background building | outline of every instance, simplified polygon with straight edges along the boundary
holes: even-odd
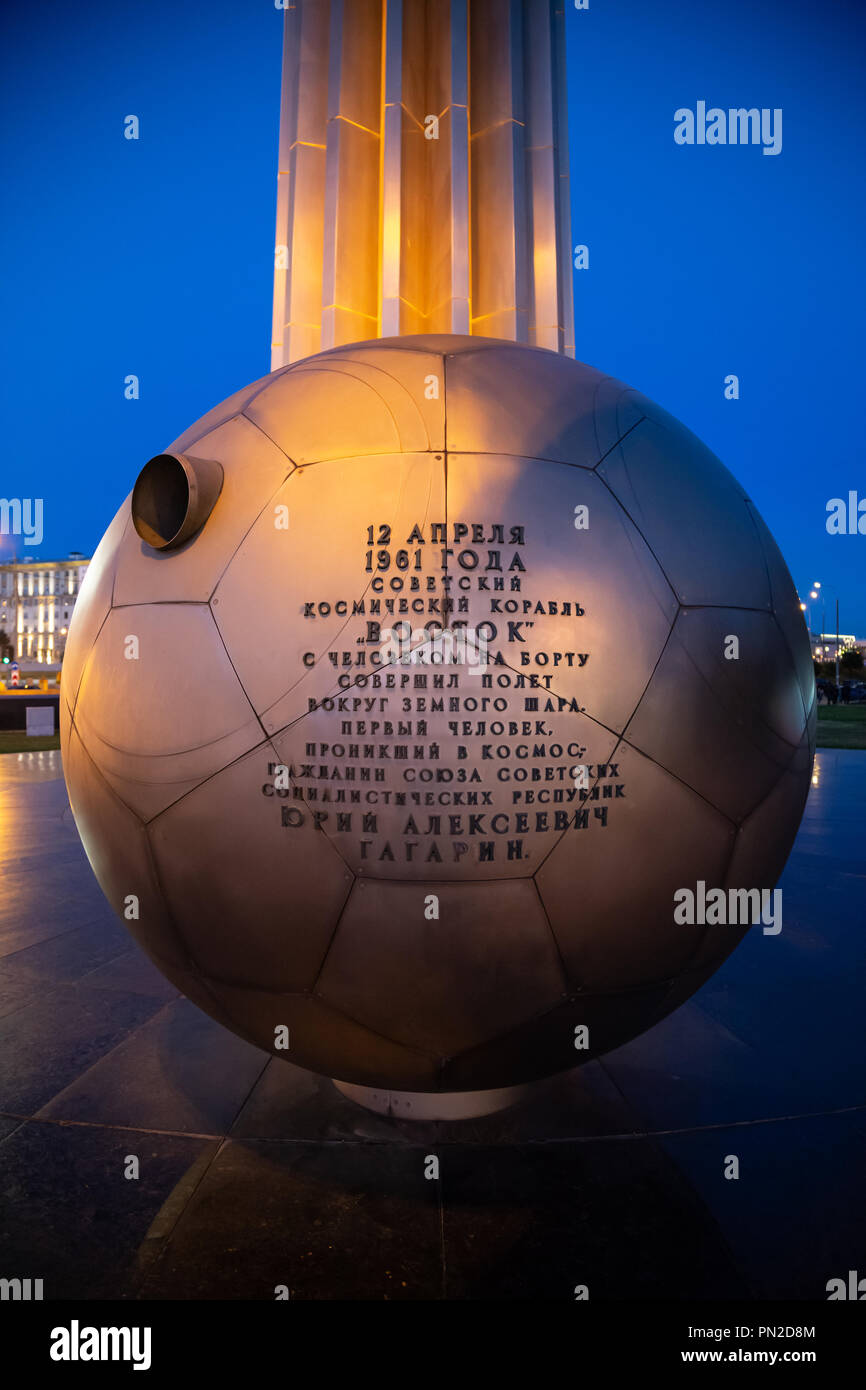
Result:
[[[71,552],[64,560],[40,560],[27,557],[0,566],[0,629],[6,633],[19,661],[53,666],[61,662],[74,606],[90,559],[78,552]]]
[[[844,655],[847,651],[858,650],[866,658],[866,638],[858,638],[852,634],[831,634],[811,633],[813,656],[815,660],[822,661],[835,660],[837,652],[837,643],[839,655]]]

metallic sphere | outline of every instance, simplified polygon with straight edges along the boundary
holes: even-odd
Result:
[[[794,588],[777,546],[750,500],[714,455],[674,419],[632,389],[564,356],[497,340],[448,336],[389,339],[337,348],[270,375],[228,399],[148,464],[99,545],[75,610],[62,676],[62,754],[73,812],[93,869],[113,907],[160,970],[205,1011],[260,1047],[343,1081],[414,1091],[491,1089],[547,1076],[623,1043],[672,1011],[714,971],[749,928],[719,920],[677,921],[675,894],[773,888],[795,837],[810,780],[816,715],[811,651]]]

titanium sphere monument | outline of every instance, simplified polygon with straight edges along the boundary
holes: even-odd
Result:
[[[469,337],[395,339],[338,348],[281,370],[217,407],[143,471],[137,504],[123,503],[90,567],[71,631],[63,675],[63,758],[76,823],[105,894],[159,968],[208,1013],[269,1051],[281,1026],[290,1029],[289,1059],[344,1081],[411,1091],[501,1088],[564,1069],[628,1040],[691,995],[743,935],[741,926],[677,924],[673,896],[679,888],[772,888],[791,846],[809,784],[815,712],[810,651],[793,586],[769,531],[730,474],[688,431],[633,390],[557,353]],[[486,661],[400,661],[386,630],[445,622],[465,624],[487,642]],[[168,547],[198,498],[170,457],[183,458],[190,473],[222,471],[222,488],[194,535]],[[588,1025],[588,1048],[575,1051],[575,1027]]]
[[[144,466],[91,562],[68,637],[60,700],[63,762],[76,823],[102,889],[137,941],[184,994],[245,1039],[350,1087],[365,1103],[415,1114],[460,1114],[461,1093],[487,1091],[466,1104],[477,1112],[503,1102],[496,1093],[572,1067],[631,1038],[682,1003],[728,955],[746,927],[726,924],[733,890],[771,890],[790,850],[810,782],[816,698],[809,642],[789,574],[767,528],[731,474],[688,430],[634,390],[574,360],[562,3],[551,0],[352,0],[297,0],[285,16],[271,375],[236,393]],[[675,895],[694,894],[695,922],[677,921]]]

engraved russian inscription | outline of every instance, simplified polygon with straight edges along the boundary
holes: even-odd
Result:
[[[612,733],[587,716],[578,694],[557,693],[558,671],[581,672],[588,667],[586,608],[579,594],[542,592],[534,566],[532,527],[515,520],[416,521],[406,530],[379,515],[356,538],[361,597],[328,593],[306,595],[301,610],[311,637],[300,661],[309,669],[325,659],[334,671],[334,690],[324,697],[308,696],[307,715],[274,740],[285,763],[269,762],[261,793],[278,799],[280,824],[289,832],[310,823],[332,837],[352,870],[373,877],[404,876],[408,865],[432,878],[532,873],[562,835],[603,832],[627,791],[613,752]],[[321,651],[316,626],[333,614],[346,620],[337,645]],[[535,626],[539,619],[555,618],[568,644],[550,649]],[[286,785],[274,785],[275,769],[287,768]]]

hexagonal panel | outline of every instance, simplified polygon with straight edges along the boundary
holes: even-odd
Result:
[[[207,983],[231,1021],[231,1027],[242,1037],[270,1053],[329,1077],[362,1085],[377,1086],[384,1076],[392,1088],[427,1091],[439,1089],[440,1061],[381,1036],[318,999],[296,994],[233,987],[223,982]],[[288,1026],[290,1047],[287,1051],[274,1054],[275,1029]]]
[[[88,859],[105,896],[130,933],[144,950],[162,962],[183,967],[188,966],[188,957],[165,905],[154,868],[144,827],[128,808],[114,795],[85,751],[77,731],[73,728],[69,734],[63,756],[64,768],[73,816]],[[137,911],[138,917],[126,918],[126,911]],[[137,899],[137,906],[127,902],[131,895]]]
[[[657,984],[675,975],[693,954],[704,928],[674,922],[674,893],[681,888],[695,889],[701,879],[710,887],[720,886],[729,862],[735,827],[705,801],[643,755],[622,742],[614,758],[623,795],[610,802],[586,802],[591,809],[587,828],[569,827],[535,878],[572,983],[591,992]],[[593,810],[608,808],[607,824],[594,819]]]
[[[276,991],[302,991],[313,986],[351,886],[352,877],[324,834],[315,825],[312,815],[290,798],[275,795],[271,766],[278,760],[271,744],[264,744],[209,779],[149,823],[148,830],[165,897],[200,974],[251,987],[265,980]]]
[[[488,884],[404,884],[356,881],[317,985],[317,993],[331,1005],[388,1038],[434,1055],[451,1055],[504,1032],[556,1003],[563,994],[563,978],[558,955],[534,885],[528,881]],[[430,894],[438,898],[438,919],[428,919]]]
[[[262,739],[262,730],[236,677],[207,605],[163,604],[114,609],[107,618],[87,660],[74,720],[88,753],[125,804],[146,821]],[[130,637],[138,638],[138,659],[126,658]]]
[[[605,452],[598,439],[609,433],[618,393],[626,388],[592,368],[557,353],[491,340],[446,359],[447,406],[449,450],[468,453],[514,454],[592,469]],[[598,393],[606,387],[606,394],[602,400]]]
[[[246,417],[237,415],[204,436],[187,451],[190,457],[210,458],[222,464],[224,475],[223,487],[212,512],[200,531],[176,549],[157,551],[141,539],[130,522],[120,546],[114,592],[114,606],[181,600],[207,602],[221,575],[243,537],[293,467],[282,452]]]
[[[588,994],[562,1002],[546,1013],[477,1047],[462,1052],[445,1063],[442,1074],[442,1090],[482,1089],[517,1085],[574,1068],[638,1035],[662,1016],[667,987],[663,985],[645,989],[634,989],[611,995]],[[586,1051],[575,1049],[575,1028],[587,1026],[589,1047]]]
[[[58,709],[58,720],[61,751],[61,758],[64,759],[73,725],[71,711],[61,692]]]
[[[334,366],[351,374],[355,367],[362,367],[360,378],[380,394],[394,413],[404,437],[403,449],[421,448],[439,450],[445,447],[445,390],[443,357],[436,338],[410,338],[406,337],[342,345],[316,356],[316,364]],[[416,411],[421,415],[426,435],[426,444],[410,443],[417,430]],[[407,408],[405,395],[411,399],[411,408]]]
[[[289,368],[284,368],[274,374],[268,374],[233,393],[198,419],[169,445],[165,451],[171,453],[186,452],[202,438],[241,412],[244,406],[268,384],[278,376],[283,374]]]
[[[802,785],[807,792],[808,786],[811,782],[814,759],[816,754],[815,743],[815,727],[817,723],[817,701],[808,720],[803,736],[788,766],[787,771],[803,779]]]
[[[93,644],[110,608],[119,548],[130,515],[131,492],[121,505],[102,538],[88,566],[74,608],[64,654],[61,676],[61,693],[70,710],[74,710],[82,673]]]
[[[375,340],[372,345],[368,340],[344,345],[331,351],[342,354],[348,352],[354,353],[360,350],[378,349],[432,353],[449,356],[478,351],[482,347],[500,347],[504,345],[503,340],[480,336],[443,333],[436,334],[411,334],[388,337]]]
[[[813,659],[807,627],[794,584],[781,553],[771,533],[755,507],[750,503],[750,511],[758,532],[768,571],[774,614],[787,643],[797,674],[805,710],[810,711],[816,691]]]
[[[808,752],[808,734],[804,734],[800,749],[807,754],[806,764],[784,772],[766,797],[740,826],[724,887],[747,888],[771,888],[775,886],[783,870],[798,830],[811,783],[811,756]]]
[[[153,957],[153,953],[149,952],[164,975],[184,996],[198,1008],[232,1032],[233,1025],[221,1004],[217,1000],[212,990],[194,969],[187,969],[165,963]]]
[[[437,423],[443,418],[444,402],[441,386],[432,417],[433,430],[428,431],[425,415],[430,418],[429,404],[422,410],[425,399],[425,361],[419,354],[376,354],[376,360],[353,360],[346,354],[307,359],[283,373],[249,402],[244,411],[298,466],[334,459],[404,451],[418,452],[435,448],[445,432]],[[433,355],[427,362],[433,375],[443,376],[441,359]],[[406,381],[397,378],[399,371]]]
[[[600,462],[647,414],[649,409],[654,411],[659,409],[633,389],[614,378],[605,378],[597,388],[594,410],[596,434],[598,443],[598,457]]]
[[[492,622],[497,630],[489,645],[512,670],[538,678],[540,689],[528,693],[543,694],[545,681],[558,697],[567,697],[608,728],[620,731],[631,716],[665,644],[677,611],[676,600],[651,552],[606,487],[590,473],[535,460],[490,455],[448,454],[448,527],[461,523],[468,528],[463,542],[449,542],[453,592],[468,605],[455,616],[473,628]],[[505,544],[471,541],[475,523],[488,538],[497,522],[502,524]],[[588,507],[588,528],[576,528],[577,507]],[[522,530],[523,544],[508,543],[513,527]],[[493,591],[496,579],[505,581],[502,592]]]
[[[817,700],[817,690],[807,716],[806,730],[808,745],[810,752],[814,752],[816,736],[818,711]]]
[[[424,453],[343,459],[295,471],[271,501],[288,506],[289,530],[276,530],[271,507],[255,523],[229,564],[212,598],[213,612],[240,679],[268,734],[306,713],[310,702],[333,695],[341,682],[375,674],[384,638],[377,631],[400,618],[399,601],[441,602],[442,588],[433,547],[407,543],[415,523],[426,527],[445,518],[445,468],[443,455]],[[379,543],[382,525],[391,528],[387,547]],[[387,568],[378,569],[380,549],[388,554]],[[339,734],[340,720],[334,713],[332,736]],[[388,600],[396,609],[389,615]]]
[[[767,795],[787,767],[803,734],[805,722],[800,691],[786,647],[772,614],[738,609],[707,608],[683,610],[627,730],[628,741],[671,772],[734,820],[740,820]],[[725,657],[736,649],[739,656]]]
[[[667,427],[650,418],[642,420],[607,456],[597,470],[647,541],[683,606],[716,605],[770,609],[770,594],[763,552],[742,490],[722,463],[688,430],[674,421]]]
[[[738,831],[723,886],[727,890],[774,890],[780,878],[797,833],[810,786],[812,760],[807,730],[790,766],[778,779],[765,798],[744,821]],[[701,976],[688,992],[696,988],[718,968],[748,931],[762,932],[762,926],[753,923],[742,928],[728,924],[707,926],[694,956],[688,963],[689,975]],[[784,932],[784,903],[781,928]]]

